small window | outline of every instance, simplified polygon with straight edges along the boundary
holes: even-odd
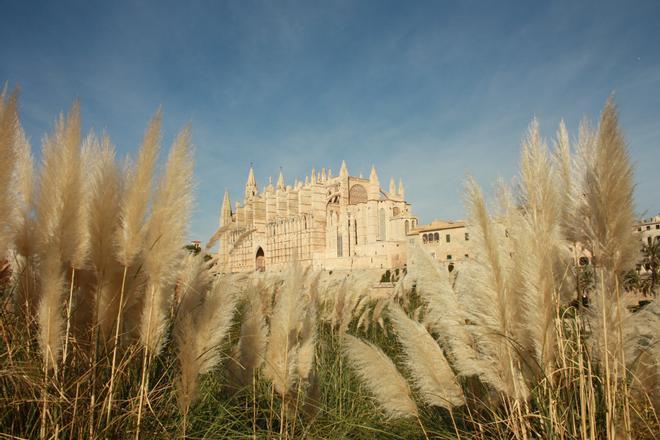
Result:
[[[436,232],[434,235],[434,241],[439,241],[439,233]]]
[[[446,242],[449,243],[450,243],[451,239],[450,234],[446,234]]]
[[[451,262],[448,266],[448,272],[452,272],[454,269],[454,264],[452,263]]]
[[[450,260],[452,260],[452,255],[448,254],[447,257],[448,262]]]
[[[589,262],[588,258],[583,256],[579,258],[579,265],[581,266],[585,266],[589,264]]]
[[[465,239],[465,241],[469,241],[469,233],[466,232],[464,235]]]
[[[428,241],[428,239],[427,234],[423,234],[423,243],[425,243],[425,245]]]
[[[464,256],[467,260],[469,258],[469,254],[465,254]]]
[[[651,228],[649,224],[646,228],[646,230],[650,230]]]
[[[642,226],[638,227],[638,231],[641,232],[642,231],[642,227],[640,227]]]
[[[655,227],[655,229],[660,229],[660,224],[656,224]]]

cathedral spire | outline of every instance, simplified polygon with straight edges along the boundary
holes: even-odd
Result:
[[[220,227],[225,226],[231,222],[231,214],[232,216],[231,208],[231,204],[228,191],[225,190],[221,211],[220,222]]]
[[[321,182],[325,182],[327,178],[326,171],[325,167],[322,168],[321,177]]]
[[[250,167],[247,181],[245,187],[245,199],[248,200],[255,196],[258,191],[252,164],[251,163]]]
[[[284,181],[282,170],[280,168],[280,171],[277,183],[277,189],[280,190],[284,191],[285,190],[285,186]]]
[[[343,177],[348,177],[348,172],[346,164],[347,163],[343,160],[341,165],[340,172],[340,176]]]
[[[379,185],[379,180],[376,171],[375,166],[372,165],[372,166],[369,179],[370,183]]]
[[[395,182],[393,177],[390,178],[389,189],[389,194],[387,195],[391,196],[396,194],[396,189]]]
[[[398,196],[403,200],[405,200],[405,192],[403,182],[401,178],[399,179],[398,192]]]
[[[327,177],[329,181],[332,177],[332,170],[333,169],[329,168],[328,169]]]
[[[317,178],[316,171],[313,167],[312,169],[311,176],[311,183],[313,184],[317,183]]]

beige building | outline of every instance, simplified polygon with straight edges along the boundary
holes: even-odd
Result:
[[[355,269],[384,269],[404,266],[406,259],[407,234],[417,226],[417,218],[411,214],[411,205],[405,201],[404,188],[400,180],[398,187],[391,178],[388,192],[381,188],[375,168],[372,168],[369,178],[349,176],[346,164],[342,163],[338,177],[324,169],[318,174],[312,169],[311,176],[286,186],[281,170],[276,186],[270,182],[261,192],[257,186],[253,170],[250,168],[242,204],[237,203],[232,210],[229,194],[225,192],[219,224],[229,230],[221,241],[217,257],[222,271],[233,272],[283,269],[289,262],[297,260],[316,269],[336,270]]]
[[[660,214],[651,218],[643,219],[636,225],[637,231],[644,245],[650,245],[654,241],[660,240]]]
[[[426,225],[419,225],[408,232],[408,243],[411,244],[415,243],[428,252],[437,260],[442,263],[453,267],[453,264],[469,258],[468,244],[469,240],[469,234],[465,221],[454,221],[436,220]]]

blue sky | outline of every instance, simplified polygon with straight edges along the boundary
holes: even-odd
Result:
[[[533,115],[539,118],[544,136],[552,137],[562,116],[573,136],[583,116],[595,121],[608,95],[614,90],[636,170],[637,211],[652,216],[660,211],[660,1],[583,2],[403,1],[177,1],[37,2],[0,0],[0,81],[21,85],[21,116],[35,150],[57,115],[79,97],[86,129],[107,130],[121,155],[135,153],[147,122],[161,104],[164,110],[165,148],[184,124],[192,121],[196,158],[196,207],[191,220],[191,238],[206,239],[216,227],[224,188],[229,189],[233,202],[241,198],[250,162],[254,162],[258,185],[262,185],[282,167],[287,184],[308,174],[312,168],[331,167],[336,174],[344,158],[351,174],[368,174],[373,163],[385,187],[390,177],[403,178],[408,198],[420,220],[463,217],[462,187],[468,172],[488,188],[499,176],[509,179],[516,173],[520,140]]]

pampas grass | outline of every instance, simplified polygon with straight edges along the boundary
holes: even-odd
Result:
[[[190,147],[190,129],[186,128],[177,137],[170,152],[164,175],[154,196],[152,211],[147,226],[144,261],[144,269],[148,280],[140,331],[141,342],[153,355],[157,355],[162,347],[165,327],[165,315],[169,300],[164,291],[171,287],[178,271],[177,264],[182,256],[181,244],[185,239],[187,221],[192,204],[191,194],[192,186],[192,161]]]
[[[186,416],[197,395],[197,381],[199,375],[207,373],[217,365],[221,359],[219,347],[226,335],[231,323],[237,299],[235,289],[230,280],[220,280],[215,282],[211,288],[207,290],[207,270],[199,270],[202,263],[197,263],[190,266],[193,276],[188,275],[189,284],[184,286],[184,296],[175,321],[174,332],[175,344],[177,348],[177,356],[181,370],[180,378],[177,383],[178,400],[182,413]],[[194,260],[203,260],[201,256],[190,257]]]
[[[5,87],[0,95],[0,259],[4,259],[9,245],[12,241],[14,231],[12,226],[14,222],[13,216],[15,203],[14,196],[12,192],[12,176],[16,158],[16,154],[15,143],[19,134],[18,118],[17,113],[17,91],[14,91],[7,99]]]
[[[268,333],[268,328],[266,324],[262,297],[260,291],[266,288],[261,285],[251,284],[247,291],[247,309],[241,325],[240,334],[237,350],[237,357],[231,365],[231,371],[234,378],[239,384],[244,386],[251,383],[255,374],[259,371],[263,363],[266,349]]]
[[[412,320],[397,306],[389,306],[388,314],[393,323],[396,334],[402,345],[406,354],[405,363],[411,373],[416,386],[427,405],[444,407],[449,410],[456,406],[460,406],[465,402],[462,391],[441,349],[422,325]]]
[[[350,364],[365,385],[375,398],[387,417],[394,418],[418,417],[418,409],[411,396],[411,391],[406,381],[389,358],[378,348],[372,344],[363,341],[350,335],[345,335],[343,341],[343,350]]]
[[[491,385],[508,396],[518,399],[526,398],[529,392],[520,368],[520,360],[512,343],[517,332],[518,321],[513,317],[519,308],[518,299],[508,287],[507,274],[511,265],[511,250],[506,248],[512,245],[506,240],[506,229],[490,217],[481,190],[474,181],[470,180],[467,185],[466,196],[469,219],[471,244],[470,253],[475,256],[466,267],[463,275],[471,281],[467,286],[463,286],[465,300],[471,303],[464,306],[468,319],[475,323],[471,331],[478,343],[478,348],[484,362],[490,364],[488,368],[497,373]]]
[[[160,140],[160,111],[149,124],[136,166],[120,165],[108,136],[87,135],[81,145],[79,105],[60,117],[44,140],[40,166],[34,171],[29,145],[17,119],[1,132],[0,145],[12,147],[4,195],[10,210],[0,213],[14,272],[9,286],[0,287],[0,408],[0,433],[14,437],[170,437],[221,437],[398,438],[575,438],[654,437],[658,427],[658,314],[656,301],[633,313],[621,301],[620,276],[636,253],[637,239],[632,234],[632,175],[613,104],[608,103],[597,129],[583,124],[572,152],[566,127],[560,123],[552,156],[534,121],[523,141],[518,182],[498,185],[492,210],[475,183],[468,184],[471,259],[458,263],[452,273],[419,248],[409,248],[408,264],[392,291],[371,288],[379,279],[355,270],[347,278],[294,267],[282,273],[223,274],[216,261],[184,253],[192,174],[188,130],[177,137],[162,175],[155,173]],[[568,251],[582,247],[593,255],[595,278],[588,307],[574,307],[568,300],[575,286],[575,267]],[[10,100],[6,92],[0,101],[4,120]],[[224,240],[231,225],[211,238]],[[374,400],[383,410],[374,412]]]
[[[162,117],[160,109],[149,124],[144,136],[136,165],[130,170],[125,187],[125,191],[122,201],[120,213],[120,228],[116,236],[118,261],[125,267],[130,266],[144,245],[146,231],[145,222],[153,184],[154,169],[160,148]]]
[[[274,307],[271,319],[270,330],[265,358],[264,374],[272,383],[275,391],[282,396],[286,396],[291,390],[293,385],[297,378],[297,356],[299,337],[299,318],[303,316],[305,305],[303,291],[304,274],[300,268],[294,265],[290,269],[284,285]]]

